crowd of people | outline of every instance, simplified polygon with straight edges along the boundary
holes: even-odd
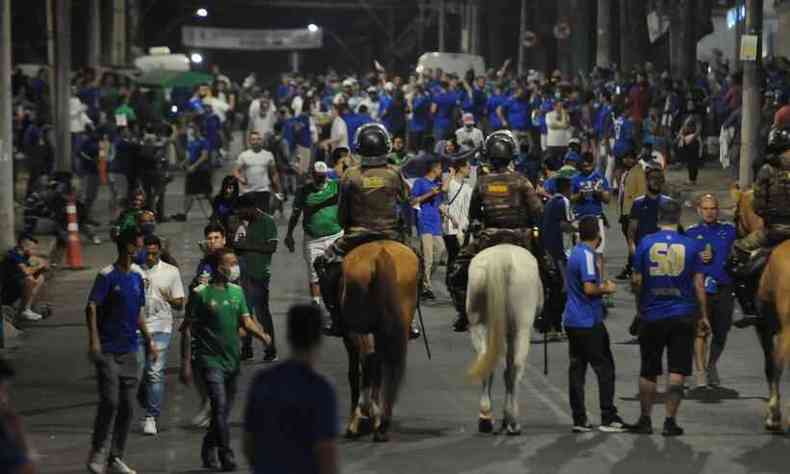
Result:
[[[98,245],[94,205],[101,184],[110,187],[111,238],[117,246],[118,259],[98,274],[88,302],[89,350],[99,377],[99,404],[88,466],[91,472],[135,472],[122,461],[136,398],[145,410],[141,431],[156,435],[163,397],[165,362],[174,329],[181,331],[181,381],[194,382],[204,407],[194,422],[208,428],[201,451],[204,467],[235,469],[228,422],[242,360],[254,358],[253,336],[263,343],[263,361],[277,361],[277,346],[269,303],[272,255],[279,249],[276,217],[292,201],[284,245],[294,253],[296,228],[301,220],[307,285],[313,306],[293,311],[289,320],[308,329],[289,326],[289,341],[304,362],[257,377],[248,406],[273,398],[287,405],[284,394],[273,389],[268,378],[281,377],[305,384],[304,364],[311,367],[318,338],[311,326],[325,306],[330,316],[324,331],[335,336],[343,333],[337,298],[337,262],[362,242],[384,238],[408,241],[422,259],[421,299],[435,300],[434,272],[442,263],[447,266],[446,284],[458,313],[454,331],[467,331],[466,272],[473,255],[494,244],[509,243],[528,247],[537,258],[548,299],[539,327],[553,340],[567,340],[571,356],[570,387],[574,431],[590,431],[583,398],[584,371],[589,364],[599,377],[604,430],[652,432],[650,413],[664,348],[669,350],[670,385],[664,435],[683,434],[675,419],[685,376],[691,375],[694,349],[698,385],[719,385],[717,366],[732,321],[734,281],[724,269],[736,235],[733,226],[718,221],[719,202],[711,193],[698,199],[701,222],[678,235],[680,207],[665,191],[666,168],[686,165],[689,183],[696,184],[700,167],[711,154],[710,137],[727,138],[722,163],[737,169],[741,76],[713,60],[691,81],[675,80],[647,64],[632,71],[599,70],[571,77],[558,72],[515,75],[507,67],[460,76],[440,70],[425,70],[404,78],[379,68],[362,76],[287,76],[271,91],[252,74],[238,86],[215,68],[215,83],[199,85],[178,103],[176,117],[156,109],[152,95],[113,74],[87,70],[74,77],[72,104],[73,173],[80,177],[78,209],[81,230]],[[15,145],[30,160],[25,229],[3,264],[10,268],[3,286],[3,304],[18,304],[21,319],[41,319],[31,308],[50,263],[33,257],[38,220],[53,219],[59,241],[67,241],[66,208],[73,184],[72,173],[53,173],[54,152],[48,133],[48,88],[45,70],[33,79],[14,73]],[[617,279],[632,280],[638,296],[632,332],[640,335],[643,356],[640,386],[644,415],[634,427],[621,421],[613,404],[614,363],[603,319],[616,287],[605,276],[606,234],[617,221],[630,253]],[[204,255],[185,292],[181,272],[166,239],[156,234],[157,222],[191,220],[193,204],[211,203],[201,249]],[[766,130],[788,128],[788,72],[770,63],[764,74]],[[272,421],[250,410],[245,418],[245,451],[254,464],[256,447],[272,441]],[[168,217],[164,192],[177,168],[185,173],[184,208]],[[310,439],[321,445],[334,437],[333,412],[329,408]],[[244,151],[237,157],[227,156],[233,130],[242,129]],[[228,161],[233,165],[215,194],[213,174]],[[181,328],[174,328],[175,310],[187,314]],[[712,333],[710,355],[706,352],[707,336]],[[615,200],[616,217],[606,215]],[[321,448],[320,459],[334,456]],[[654,289],[678,292],[658,295]]]

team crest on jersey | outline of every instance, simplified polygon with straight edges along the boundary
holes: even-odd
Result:
[[[362,185],[364,189],[375,189],[383,187],[385,185],[385,181],[383,178],[375,176],[369,177],[362,177]]]
[[[495,183],[494,184],[490,184],[487,186],[487,190],[489,193],[496,194],[507,194],[509,189],[507,184]]]

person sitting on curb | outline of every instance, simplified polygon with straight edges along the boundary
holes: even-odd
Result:
[[[48,261],[34,256],[38,241],[30,235],[22,234],[17,240],[17,245],[8,252],[2,264],[2,304],[10,306],[21,300],[19,315],[22,320],[33,321],[42,319],[42,315],[33,311],[32,306],[45,281],[44,273],[49,267]]]

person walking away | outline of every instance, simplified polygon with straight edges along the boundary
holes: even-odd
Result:
[[[195,121],[187,126],[187,157],[185,165],[186,169],[184,210],[181,214],[174,215],[173,219],[180,222],[185,222],[196,197],[202,196],[209,200],[211,199],[212,186],[211,177],[211,167],[208,142],[203,136],[200,129],[199,118]]]
[[[320,308],[322,304],[318,274],[315,269],[314,262],[319,255],[323,255],[332,244],[343,235],[343,230],[338,221],[337,208],[340,186],[338,181],[328,179],[329,170],[325,162],[316,162],[313,167],[312,180],[308,182],[297,190],[284,242],[290,252],[295,252],[295,244],[293,233],[303,215],[303,231],[304,235],[303,248],[304,257],[307,268],[309,287],[313,304]]]
[[[619,416],[614,403],[615,381],[615,368],[608,331],[604,323],[605,313],[602,295],[615,294],[616,286],[612,281],[602,279],[596,260],[596,251],[600,238],[598,221],[595,216],[588,215],[581,218],[579,225],[580,242],[571,251],[564,280],[568,295],[563,316],[563,321],[568,338],[569,362],[569,397],[573,420],[573,432],[590,432],[593,428],[588,420],[585,405],[585,376],[589,364],[597,374],[601,416],[600,432],[623,432],[630,428]]]
[[[309,474],[334,474],[339,472],[336,442],[339,424],[336,393],[330,382],[316,371],[321,343],[321,314],[319,309],[310,305],[297,305],[288,310],[287,337],[292,357],[272,369],[259,371],[249,387],[243,421],[244,428],[243,451],[254,473],[287,472]]]
[[[663,373],[662,362],[663,354],[666,348],[669,379],[666,396],[666,417],[662,433],[666,437],[682,435],[684,431],[675,421],[684,393],[684,380],[691,374],[694,333],[710,331],[710,322],[704,282],[704,269],[700,254],[702,250],[696,240],[682,235],[677,231],[682,210],[680,204],[675,201],[666,201],[659,205],[658,223],[660,230],[642,239],[635,253],[633,287],[640,309],[641,324],[639,341],[641,358],[639,389],[641,416],[633,431],[640,434],[653,434],[651,415],[657,392],[657,377]]]
[[[274,328],[269,305],[269,288],[271,277],[271,265],[272,257],[277,247],[277,228],[272,217],[256,208],[247,207],[240,210],[240,216],[242,220],[247,222],[245,238],[235,241],[233,246],[241,256],[242,268],[241,275],[241,285],[251,309],[255,317],[270,337],[270,343],[266,344],[263,362],[273,362],[277,360]],[[252,342],[251,336],[247,335],[242,339],[242,360],[252,359],[253,355]]]
[[[240,369],[239,329],[242,328],[266,344],[270,342],[269,335],[261,331],[253,321],[242,288],[229,282],[238,271],[238,259],[231,249],[222,249],[217,254],[218,265],[212,275],[210,284],[204,285],[193,293],[194,300],[182,326],[181,353],[181,381],[188,386],[193,380],[192,353],[194,349],[194,374],[203,380],[211,403],[211,423],[202,443],[201,456],[204,468],[216,469],[221,467],[223,471],[234,471],[237,467],[234,454],[231,448],[229,418],[235,397]]]
[[[695,115],[689,115],[680,130],[678,134],[677,144],[679,157],[682,162],[686,163],[688,172],[688,184],[692,186],[696,185],[699,168],[702,166],[704,149],[701,136],[702,130],[698,123]]]
[[[167,263],[161,259],[162,243],[156,235],[147,235],[144,240],[146,252],[146,260],[143,274],[145,283],[146,304],[144,309],[145,323],[160,356],[153,362],[141,339],[138,363],[143,369],[142,379],[138,391],[138,400],[146,412],[141,424],[143,435],[154,435],[158,433],[157,424],[164,398],[165,372],[167,353],[171,339],[173,324],[173,311],[183,308],[185,296],[180,273],[177,267]]]
[[[447,269],[452,268],[458,253],[465,240],[469,225],[468,218],[472,192],[472,186],[467,182],[470,172],[469,162],[465,159],[459,159],[451,163],[445,193],[447,197],[447,203],[440,208],[443,214],[443,235],[444,245],[447,252]],[[468,323],[460,318],[456,318],[453,327],[455,332],[465,332],[468,328]],[[447,271],[446,286],[450,291],[449,272]]]
[[[436,141],[447,138],[452,133],[453,119],[454,113],[459,104],[460,96],[458,92],[451,84],[446,81],[442,81],[440,90],[432,96],[431,113],[433,117],[433,135]]]
[[[430,135],[429,130],[431,119],[431,98],[429,94],[426,94],[422,85],[417,84],[410,104],[411,116],[408,125],[408,147],[411,152],[417,152],[424,142],[424,137]]]
[[[443,250],[441,218],[439,209],[443,201],[441,181],[439,182],[442,172],[442,165],[440,161],[434,160],[428,164],[428,170],[424,177],[416,179],[411,190],[411,205],[417,209],[417,230],[421,243],[424,270],[423,277],[423,286],[421,297],[430,300],[435,299],[431,281],[433,272]]]
[[[323,299],[332,320],[333,334],[339,334],[342,330],[340,323],[338,286],[342,277],[342,259],[358,245],[381,240],[404,241],[403,218],[399,210],[403,204],[409,202],[409,189],[400,169],[387,164],[388,154],[391,150],[391,137],[381,124],[368,124],[361,127],[356,136],[356,143],[362,163],[347,170],[342,176],[338,201],[338,220],[344,231],[343,236],[336,240],[325,254],[315,259]]]
[[[621,180],[619,188],[620,192],[618,196],[619,212],[619,221],[622,233],[626,240],[628,247],[628,254],[626,262],[622,270],[615,278],[618,280],[630,280],[632,271],[632,264],[633,250],[635,247],[634,243],[629,241],[628,227],[633,206],[635,201],[639,196],[643,196],[647,191],[647,182],[644,168],[641,164],[637,162],[633,148],[623,152],[622,163],[624,171],[620,178]]]
[[[564,282],[566,273],[567,257],[564,243],[567,236],[576,232],[573,222],[575,221],[570,201],[572,184],[570,179],[563,177],[559,177],[554,180],[556,190],[544,207],[541,236],[543,244]],[[566,305],[567,293],[567,284],[563,290],[547,301],[543,312],[542,331],[548,331],[550,340],[561,340],[562,329],[562,315]]]
[[[736,239],[736,227],[731,223],[719,221],[719,203],[717,198],[711,194],[705,194],[699,199],[698,210],[701,220],[698,224],[690,226],[686,231],[687,236],[698,241],[703,246],[702,259],[705,278],[705,290],[708,295],[709,314],[712,333],[698,332],[695,342],[695,367],[697,379],[697,385],[703,387],[707,385],[716,387],[720,385],[717,363],[724,349],[732,323],[734,304],[732,277],[725,269],[732,247]],[[708,357],[708,338],[711,334],[710,352]]]
[[[138,369],[137,361],[138,343],[137,329],[142,334],[150,359],[155,362],[159,351],[145,323],[143,308],[145,304],[145,289],[142,270],[132,262],[140,247],[140,234],[132,230],[121,234],[116,241],[118,256],[115,263],[102,269],[95,280],[89,296],[86,311],[89,344],[88,355],[96,369],[98,382],[99,402],[93,429],[92,444],[87,466],[88,471],[94,474],[103,474],[108,466],[111,473],[136,474],[123,460],[129,430],[133,419],[134,391],[137,385]]]
[[[270,213],[270,203],[272,191],[279,192],[279,180],[274,155],[263,147],[263,138],[258,132],[254,131],[249,134],[248,140],[251,147],[239,155],[233,174],[241,185],[241,205],[256,207],[265,213]]]
[[[93,207],[97,197],[100,183],[98,165],[100,149],[100,145],[104,138],[101,132],[94,130],[90,130],[85,133],[80,141],[80,146],[77,151],[79,158],[80,165],[81,191],[81,200],[84,208],[85,216],[81,217],[85,222],[93,226],[98,226],[99,224],[92,216]]]

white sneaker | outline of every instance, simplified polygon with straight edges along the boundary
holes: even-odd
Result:
[[[30,321],[36,321],[40,320],[44,317],[43,316],[35,312],[30,309],[26,309],[20,313],[20,317],[25,320]]]
[[[136,474],[136,471],[132,469],[127,465],[119,458],[114,458],[110,461],[109,466],[108,473],[113,474]]]
[[[210,405],[207,404],[192,418],[191,423],[194,427],[205,428],[209,426],[211,418]]]
[[[98,236],[93,236],[92,239],[92,243],[95,245],[99,245],[103,242],[101,240]]]
[[[106,462],[102,453],[98,452],[91,452],[86,466],[88,471],[92,474],[104,474],[106,467]]]
[[[158,432],[155,418],[150,416],[146,416],[141,423],[142,429],[143,434],[151,436],[155,436]]]

